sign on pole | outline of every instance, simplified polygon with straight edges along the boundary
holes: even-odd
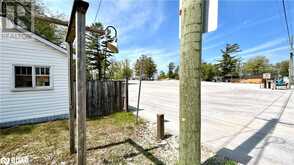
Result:
[[[263,73],[263,79],[271,79],[271,73]]]
[[[203,24],[204,32],[211,32],[216,30],[217,29],[218,19],[218,0],[204,0],[204,20]]]
[[[216,30],[217,29],[218,21],[218,0],[204,0],[204,7],[203,12],[204,10],[203,27],[203,33],[207,32],[211,32]],[[182,5],[182,1],[184,0],[179,0],[179,38],[181,38],[180,33],[181,35],[181,23]]]

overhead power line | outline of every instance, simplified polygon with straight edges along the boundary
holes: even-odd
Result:
[[[101,6],[102,0],[99,0],[99,4],[97,9],[95,17],[94,22],[95,23],[99,13]]]
[[[286,26],[288,38],[290,47],[292,47],[293,43],[290,32],[290,28],[289,27],[287,13],[286,9],[285,0],[282,0],[283,8],[284,15]]]

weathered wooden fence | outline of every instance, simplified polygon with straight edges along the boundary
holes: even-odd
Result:
[[[92,80],[87,82],[87,110],[86,108],[87,114],[86,112],[87,117],[104,116],[115,112],[119,112],[123,111],[124,101],[124,82],[122,81],[104,81]]]

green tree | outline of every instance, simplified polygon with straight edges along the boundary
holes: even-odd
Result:
[[[66,33],[66,29],[62,27],[58,26],[54,24],[48,24],[48,22],[46,22],[39,20],[35,20],[35,33],[45,38],[51,42],[56,44],[60,46],[61,46],[64,41],[64,37]]]
[[[102,38],[99,34],[93,32],[89,32],[86,36],[86,45],[87,65],[87,69],[88,73],[91,73],[90,79],[94,79],[95,77],[99,80],[106,79],[110,77],[110,73],[109,68],[111,64],[110,58],[113,56],[111,53],[107,52],[105,48],[101,46],[101,42]],[[92,28],[101,29],[103,29],[103,25],[100,23],[96,22],[91,25]]]
[[[126,61],[120,61],[116,62],[114,61],[112,62],[109,70],[110,74],[110,78],[113,79],[118,80],[125,79],[126,77],[130,78],[132,76],[132,72],[133,72],[131,68],[130,67],[129,63],[126,59]]]
[[[174,74],[174,78],[177,80],[179,80],[179,64],[175,69]]]
[[[137,59],[136,63],[135,64],[135,72],[137,76],[140,76],[141,69],[141,65],[143,69],[143,79],[152,79],[153,75],[157,72],[157,68],[155,67],[157,67],[152,58],[145,55],[143,55]]]
[[[217,69],[216,65],[208,63],[202,63],[201,67],[202,79],[202,80],[207,81],[212,81],[215,76],[217,76]]]
[[[275,66],[274,66],[278,74],[284,77],[285,76],[289,76],[289,60],[285,60],[283,61],[282,61],[278,63],[277,62]]]
[[[240,60],[236,55],[233,54],[240,52],[240,46],[237,44],[227,44],[225,48],[226,49],[221,49],[222,57],[222,59],[220,60],[218,60],[218,62],[217,66],[220,72],[220,76],[237,76],[238,74],[237,70],[237,66]]]
[[[65,34],[67,29],[64,27],[38,19],[34,19],[34,25],[33,23],[34,29],[34,33],[35,33],[44,38],[56,44],[61,46],[64,41]],[[14,0],[9,3],[14,2],[19,6],[17,7],[22,7],[19,4],[25,5],[23,8],[26,12],[25,16],[21,16],[17,18],[18,20],[18,25],[30,31],[33,29],[30,29],[32,23],[30,18],[29,13],[33,13],[42,16],[50,15],[50,17],[61,19],[65,19],[65,16],[62,14],[54,13],[50,12],[40,0],[32,1],[34,7],[34,11],[30,11],[32,10],[27,6],[24,3],[24,1],[19,0]]]
[[[174,63],[172,62],[170,62],[168,66],[168,78],[172,79],[175,78],[174,71],[175,67],[176,67]]]
[[[164,71],[160,71],[159,79],[166,79],[167,77]]]
[[[269,59],[268,59],[264,56],[257,56],[252,58],[251,58],[247,60],[247,61],[244,65],[244,72],[248,75],[261,75],[266,72],[272,72],[272,68],[269,63]]]

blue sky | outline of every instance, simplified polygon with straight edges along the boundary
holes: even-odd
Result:
[[[133,63],[140,55],[144,54],[152,56],[158,67],[158,71],[162,70],[166,71],[169,62],[179,63],[179,55],[178,22],[179,20],[178,13],[179,4],[178,0],[102,0],[98,16],[96,21],[102,22],[105,26],[112,25],[118,29],[119,36],[118,40],[119,44],[120,53],[114,56],[117,60],[128,59]],[[263,55],[269,58],[271,63],[275,63],[288,58],[288,42],[281,0],[219,0],[219,8],[218,29],[213,32],[207,33],[203,35],[203,48],[202,57],[203,61],[215,63],[221,56],[220,50],[228,43],[238,43],[243,51],[238,54],[245,61],[249,58],[259,55]],[[43,0],[44,4],[47,5],[50,11],[56,13],[63,13],[68,19],[71,9],[73,0]],[[90,6],[87,15],[87,24],[90,25],[94,20],[100,0],[88,0]],[[293,34],[294,10],[294,0],[286,0],[286,4],[290,26]]]

